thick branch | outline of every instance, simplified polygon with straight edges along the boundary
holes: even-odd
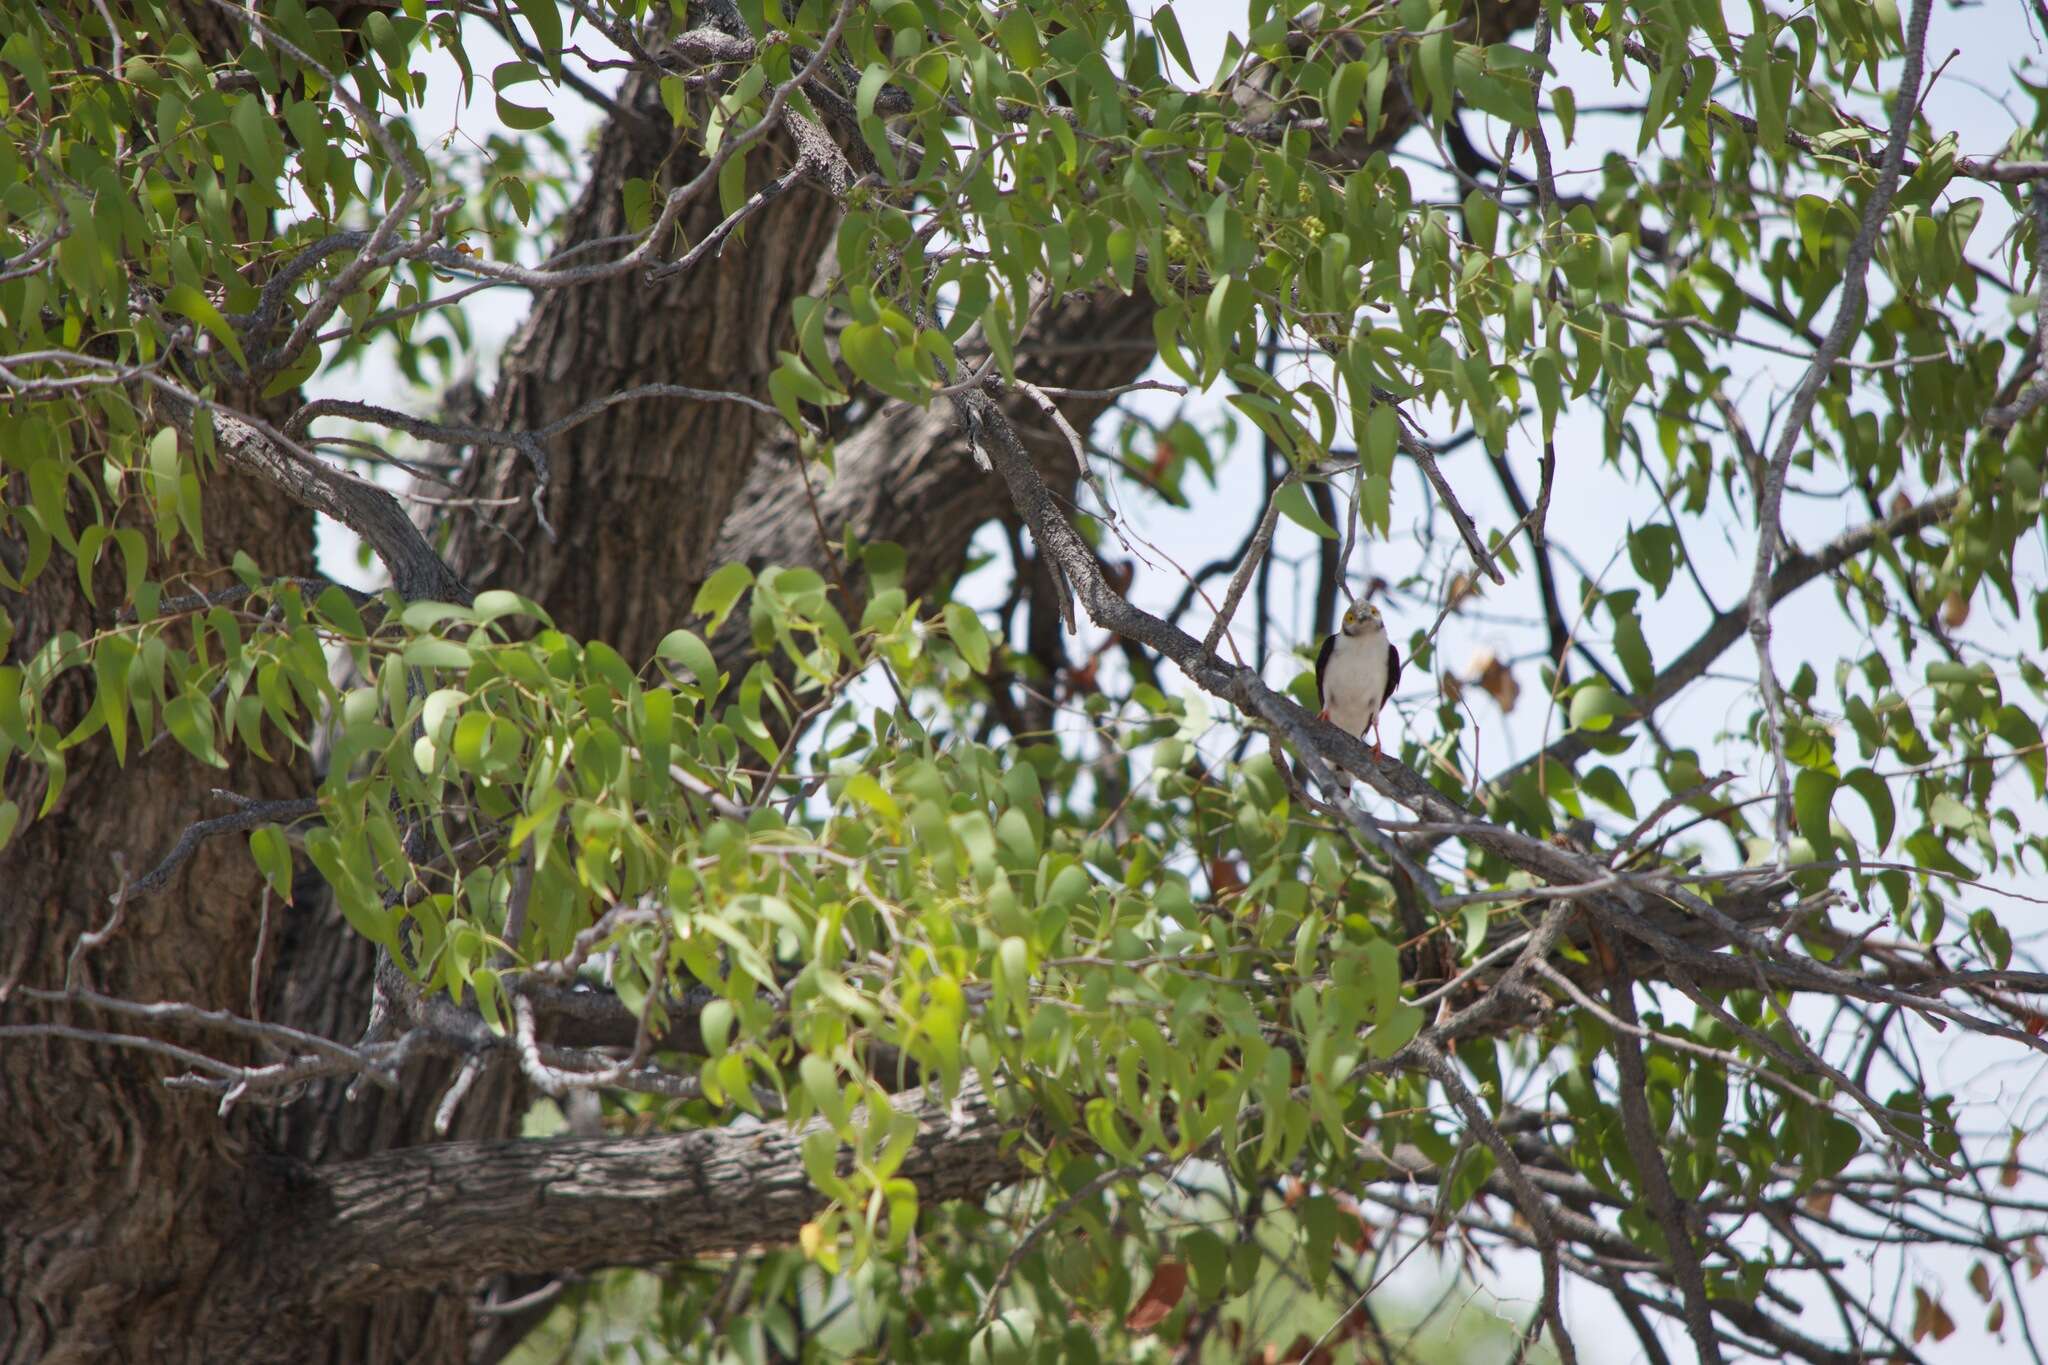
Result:
[[[821,1124],[792,1131],[778,1124],[749,1124],[648,1138],[448,1143],[414,1147],[312,1170],[289,1248],[264,1248],[265,1259],[314,1267],[304,1298],[323,1308],[429,1286],[466,1286],[500,1272],[571,1270],[668,1261],[789,1242],[826,1203],[807,1175],[801,1147]],[[969,1091],[951,1106],[925,1101],[905,1108],[921,1127],[897,1175],[915,1183],[924,1204],[974,1198],[1025,1173],[1005,1140],[1015,1133],[979,1091]]]
[[[297,503],[342,522],[367,542],[391,574],[393,585],[404,599],[468,603],[474,594],[434,550],[392,494],[373,483],[328,465],[305,452],[292,450],[278,433],[265,431],[247,419],[217,408],[213,416],[218,449],[230,464],[281,490]]]

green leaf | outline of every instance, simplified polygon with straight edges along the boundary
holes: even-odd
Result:
[[[1489,254],[1493,253],[1496,244],[1499,218],[1499,204],[1484,189],[1474,189],[1467,194],[1463,206],[1464,216],[1470,245]]]
[[[883,817],[893,822],[901,819],[901,809],[895,800],[874,777],[866,773],[857,773],[848,779],[844,792],[845,797],[859,802]]]
[[[1532,354],[1529,362],[1531,379],[1536,388],[1542,419],[1543,436],[1547,440],[1553,439],[1558,418],[1562,411],[1565,392],[1560,360],[1555,350],[1545,347]]]
[[[1297,480],[1291,479],[1281,484],[1274,496],[1280,512],[1292,521],[1323,539],[1334,540],[1339,538],[1339,532],[1319,515],[1312,504],[1303,485]]]
[[[212,302],[197,288],[189,284],[176,284],[165,295],[165,306],[196,323],[228,350],[238,365],[246,369],[248,363],[239,338]]]
[[[1370,68],[1365,61],[1351,61],[1339,66],[1330,83],[1325,100],[1325,115],[1329,124],[1328,136],[1334,142],[1342,136],[1357,116]]]
[[[949,601],[943,609],[943,618],[949,636],[973,670],[978,673],[985,673],[990,665],[992,654],[991,642],[978,614],[963,604]]]
[[[1810,841],[1819,856],[1825,857],[1832,844],[1829,824],[1831,803],[1838,784],[1834,776],[1822,770],[1809,768],[1799,772],[1794,785],[1794,808],[1800,832]]]
[[[501,589],[490,589],[477,594],[470,607],[473,619],[479,623],[488,623],[510,615],[521,615],[537,621],[543,626],[552,626],[552,620],[542,608],[529,599],[517,593]]]
[[[837,1133],[847,1130],[850,1111],[846,1105],[837,1070],[829,1062],[815,1054],[807,1054],[799,1061],[799,1072],[805,1091],[816,1110]]]
[[[424,668],[466,670],[471,666],[472,658],[469,648],[455,641],[437,637],[422,637],[408,642],[402,651],[402,659],[409,666]]]
[[[998,22],[996,33],[1003,50],[1017,69],[1027,73],[1034,69],[1044,58],[1037,28],[1027,6],[1018,5],[1009,7]]]
[[[1192,79],[1200,81],[1201,77],[1194,67],[1180,27],[1171,5],[1160,5],[1152,14],[1153,27],[1169,54]]]
[[[1980,817],[1961,801],[1947,791],[1936,793],[1928,807],[1928,817],[1936,826],[1958,834],[1968,834],[1980,823]]]
[[[687,98],[687,87],[680,76],[662,76],[659,86],[660,96],[664,107],[671,117],[673,126],[681,129],[689,120]]]
[[[281,827],[274,825],[262,825],[248,835],[251,854],[270,887],[284,900],[290,902],[293,876],[292,858],[287,838]]]
[[[701,585],[695,597],[692,609],[695,614],[710,616],[709,629],[714,635],[722,626],[743,592],[754,583],[754,574],[745,564],[734,562],[722,566]]]
[[[897,343],[889,330],[879,323],[855,323],[847,326],[840,335],[840,354],[859,379],[889,395],[913,401],[916,397],[915,374],[899,363]]]
[[[1627,541],[1631,563],[1640,577],[1652,587],[1657,597],[1661,598],[1667,589],[1676,565],[1679,543],[1677,533],[1668,526],[1654,524],[1628,531]]]
[[[1994,733],[2012,748],[2028,772],[2038,799],[2048,790],[2048,754],[2044,754],[2041,733],[2036,722],[2017,706],[2008,704],[2001,707],[1993,722]]]
[[[539,80],[541,75],[530,63],[521,61],[499,63],[492,73],[491,81],[494,92],[497,117],[508,128],[520,131],[533,131],[547,126],[553,122],[552,110],[542,107],[530,107],[513,103],[504,96],[503,91],[521,84]]]
[[[1490,918],[1488,907],[1483,903],[1472,903],[1462,908],[1461,914],[1465,925],[1464,941],[1462,947],[1462,959],[1468,961],[1475,957],[1486,936]]]
[[[715,697],[720,689],[721,677],[714,657],[702,638],[688,629],[680,628],[668,632],[657,647],[657,657],[682,664],[694,675],[704,696]],[[744,566],[732,565],[727,568],[740,568]],[[701,610],[702,595],[700,591],[699,604]]]
[[[315,603],[315,608],[319,615],[343,635],[352,638],[363,638],[367,633],[361,616],[350,596],[340,586],[330,585],[322,590]]]
[[[559,71],[560,53],[563,41],[563,33],[560,15],[556,0],[516,0],[520,13],[527,21],[533,32],[535,44],[549,61],[551,69]]]
[[[1604,766],[1594,766],[1578,776],[1578,785],[1585,793],[1628,818],[1635,818],[1637,811],[1627,787],[1612,770]]]
[[[1617,717],[1626,714],[1626,705],[1604,681],[1595,679],[1584,683],[1574,691],[1569,713],[1572,728],[1597,732],[1609,729]]]
[[[1654,664],[1643,635],[1640,617],[1632,606],[1614,611],[1615,620],[1613,642],[1615,651],[1622,664],[1629,683],[1639,694],[1646,690],[1654,677]],[[1614,607],[1617,595],[1609,595],[1609,606]]]
[[[1881,856],[1890,843],[1895,826],[1895,813],[1893,800],[1888,783],[1868,766],[1849,771],[1841,780],[1841,784],[1858,793],[1869,810],[1876,833],[1875,852]]]
[[[1453,107],[1452,81],[1457,44],[1453,40],[1444,17],[1439,13],[1429,26],[1431,30],[1417,43],[1415,64],[1419,68],[1423,86],[1429,96],[1427,105],[1432,118],[1440,122],[1449,116]]]
[[[171,698],[164,706],[162,714],[166,726],[180,745],[197,758],[214,767],[225,768],[228,762],[215,748],[215,719],[212,707],[203,697],[179,695]]]
[[[1385,1019],[1373,1028],[1367,1039],[1367,1050],[1375,1060],[1385,1060],[1398,1052],[1418,1035],[1426,1019],[1425,1011],[1403,1002],[1396,1006]]]

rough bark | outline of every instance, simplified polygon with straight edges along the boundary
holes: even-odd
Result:
[[[163,1089],[160,1079],[182,1067],[142,1053],[59,1039],[7,1039],[0,1049],[0,1189],[0,1359],[80,1360],[135,1351],[135,1344],[189,1334],[230,1217],[234,1172],[247,1153],[247,1130],[218,1121],[208,1101]],[[72,750],[69,778],[51,813],[19,831],[0,859],[0,985],[61,989],[72,949],[82,935],[106,924],[123,874],[142,876],[190,821],[219,811],[211,787],[271,799],[303,794],[311,776],[300,764],[266,762],[238,751],[225,771],[203,768],[169,739],[121,764],[103,737]],[[119,932],[82,960],[81,981],[106,994],[141,1000],[180,999],[239,1008],[247,1000],[263,881],[236,840],[219,840],[199,852],[160,896],[131,904]],[[219,586],[226,552],[243,546],[280,574],[312,571],[312,516],[257,487],[230,498],[216,477],[202,506],[207,558],[186,553],[157,567],[160,575]],[[18,634],[8,662],[22,662],[60,631],[89,633],[110,623],[112,609],[87,600],[68,564],[52,563],[9,608]],[[50,721],[65,732],[87,712],[93,696],[90,681],[74,671],[55,690]],[[11,764],[5,793],[33,812],[44,796],[41,776]],[[37,1008],[33,1018],[88,1029],[107,1027],[91,1010]],[[103,563],[95,585],[99,604],[121,600],[120,572]],[[22,1023],[31,1013],[17,1003],[0,1005],[0,1023]],[[15,566],[20,546],[0,544]]]
[[[802,1144],[821,1124],[791,1130],[779,1122],[743,1120],[731,1127],[641,1138],[435,1144],[320,1168],[290,1194],[290,1214],[274,1223],[286,1260],[318,1264],[304,1302],[316,1310],[426,1285],[461,1288],[496,1273],[594,1269],[610,1265],[654,1263],[788,1243],[825,1204],[803,1171]],[[927,1203],[977,1196],[1023,1173],[1010,1138],[1016,1132],[978,1092],[969,1092],[952,1106],[919,1101],[903,1107],[921,1126],[899,1170]]]
[[[757,462],[733,514],[721,530],[712,563],[803,565],[845,582],[841,612],[856,621],[865,603],[862,578],[839,565],[839,548],[848,527],[864,542],[891,541],[905,548],[904,590],[909,598],[929,597],[960,573],[975,533],[992,520],[1012,516],[1006,488],[969,456],[967,439],[950,404],[936,403],[922,410],[891,403],[839,444],[834,475],[803,469],[789,443],[774,443]],[[1042,386],[1101,390],[1128,383],[1150,366],[1153,306],[1148,294],[1075,296],[1048,310],[1020,346],[1019,379]],[[1070,447],[1030,400],[1011,394],[1004,406],[1042,471],[1057,488],[1071,488],[1078,474]],[[751,646],[745,623],[736,616],[713,644],[721,667],[737,672]],[[1059,404],[1070,423],[1085,433],[1110,405],[1108,398],[1072,398]],[[1058,344],[1082,335],[1099,343],[1091,349],[1071,349]]]
[[[769,419],[738,404],[649,399],[616,405],[555,441],[543,507],[555,533],[550,539],[530,501],[537,473],[510,450],[473,452],[454,496],[513,500],[512,505],[452,517],[445,554],[475,589],[506,586],[545,604],[558,626],[582,638],[602,638],[630,660],[645,659],[665,633],[681,623],[696,586],[718,562],[713,544],[748,474]],[[597,397],[653,382],[766,397],[766,380],[786,339],[790,301],[811,284],[838,217],[824,195],[803,184],[772,202],[699,268],[650,285],[641,271],[542,295],[507,352],[482,425],[507,430],[535,430]],[[635,73],[618,96],[624,115],[609,120],[592,153],[588,182],[559,235],[569,245],[626,234],[622,186],[635,177],[673,187],[697,175],[706,161],[664,110],[656,83]],[[750,190],[789,168],[788,142],[772,137],[754,148],[747,172]],[[724,217],[716,194],[705,194],[686,209],[680,226],[686,242],[697,242]]]

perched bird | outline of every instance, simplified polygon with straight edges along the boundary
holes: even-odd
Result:
[[[1316,675],[1323,708],[1321,717],[1362,738],[1370,727],[1373,733],[1372,750],[1376,760],[1382,757],[1377,726],[1380,711],[1397,686],[1402,667],[1401,656],[1388,637],[1379,608],[1362,601],[1347,608],[1338,631],[1324,640],[1317,658]]]

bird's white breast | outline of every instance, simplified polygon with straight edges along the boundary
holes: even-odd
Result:
[[[1353,734],[1361,734],[1379,712],[1387,691],[1388,639],[1383,629],[1366,631],[1354,636],[1338,633],[1326,673],[1324,702],[1334,724]]]

